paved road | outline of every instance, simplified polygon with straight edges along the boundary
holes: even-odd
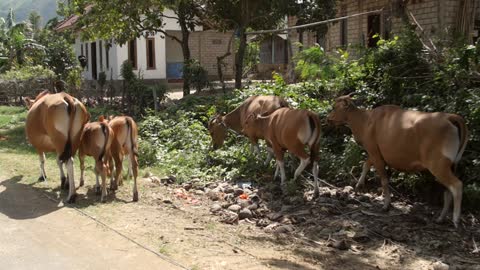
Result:
[[[58,206],[39,192],[30,187],[18,183],[19,177],[8,179],[0,177],[0,269],[14,270],[19,269],[31,270],[36,269],[151,269],[182,269],[141,248],[124,238],[100,225],[73,209]]]

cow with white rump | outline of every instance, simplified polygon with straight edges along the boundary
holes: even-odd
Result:
[[[384,199],[383,210],[388,210],[391,201],[391,197],[388,185],[388,177],[385,169],[387,165],[395,170],[407,172],[430,171],[436,178],[447,189],[444,193],[444,206],[437,222],[443,221],[451,204],[453,194],[453,223],[457,228],[461,211],[462,189],[462,183],[454,174],[454,168],[461,158],[466,146],[468,138],[468,131],[463,118],[458,115],[440,112],[430,113],[403,109],[393,105],[384,105],[371,110],[357,108],[354,103],[351,94],[336,98],[332,113],[328,117],[328,121],[337,125],[347,125],[352,131],[354,138],[368,152],[368,157],[363,166],[362,174],[357,184],[357,188],[363,185],[367,173],[373,164],[381,179]]]
[[[282,190],[285,191],[286,177],[284,163],[284,154],[286,150],[299,158],[301,162],[294,174],[295,181],[301,173],[310,162],[313,162],[312,171],[315,180],[314,193],[314,197],[319,196],[318,173],[318,162],[321,132],[321,123],[318,115],[310,111],[287,108],[281,108],[276,110],[267,116],[263,116],[256,114],[250,114],[245,121],[243,132],[248,136],[252,143],[260,139],[265,139],[272,148],[276,161],[276,167],[274,180],[280,172]],[[305,146],[310,150],[309,155],[305,150]]]
[[[80,144],[80,138],[84,124],[87,123],[90,117],[84,105],[77,99],[63,92],[54,94],[44,91],[38,95],[34,101],[27,100],[30,107],[26,119],[26,133],[28,141],[33,145],[39,155],[41,175],[39,180],[45,180],[46,176],[44,167],[45,161],[45,152],[56,152],[57,156],[57,163],[60,170],[61,182],[61,188],[69,188],[69,193],[66,201],[72,204],[75,200],[76,194],[74,180],[74,175],[73,158]],[[68,182],[63,169],[63,164],[66,164],[67,170]]]
[[[106,180],[108,168],[108,161],[109,163],[112,142],[114,138],[114,134],[112,129],[108,124],[104,117],[100,115],[98,122],[87,123],[84,127],[81,138],[81,142],[79,150],[79,156],[81,172],[80,186],[84,186],[84,175],[85,167],[84,163],[86,155],[93,157],[95,161],[95,170],[96,180],[95,191],[97,195],[101,195],[101,202],[106,202],[107,191],[106,186]],[[99,174],[102,179],[101,190],[99,183]]]
[[[285,107],[289,107],[288,103],[283,98],[276,96],[251,96],[245,100],[242,104],[226,115],[217,115],[208,122],[208,129],[212,139],[212,146],[214,150],[220,148],[223,144],[229,130],[231,130],[236,133],[242,134],[243,132],[244,124],[247,117],[252,114],[256,114],[267,115],[279,108]],[[258,140],[256,141],[252,141],[252,147],[257,153],[259,152],[258,145]],[[267,164],[271,159],[270,149],[269,151],[269,156],[266,161]]]

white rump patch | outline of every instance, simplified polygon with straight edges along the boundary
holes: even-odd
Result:
[[[65,109],[65,113],[59,113],[57,114],[55,120],[54,118],[54,123],[55,129],[65,136],[66,139],[68,137],[69,125],[69,116],[67,113],[66,107]]]
[[[309,141],[312,136],[312,133],[308,118],[308,116],[305,120],[305,122],[303,128],[300,129],[297,135],[297,138],[304,144],[310,143]]]
[[[443,145],[442,151],[443,155],[448,158],[454,163],[458,162],[458,160],[456,160],[460,145],[460,141],[459,137],[458,130],[455,126],[453,132],[449,133],[447,142]],[[460,159],[461,155],[459,155],[458,159]]]

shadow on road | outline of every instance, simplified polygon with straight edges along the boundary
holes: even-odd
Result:
[[[12,219],[31,219],[48,214],[61,208],[51,201],[47,200],[41,193],[37,192],[28,185],[20,183],[24,175],[19,175],[0,182],[0,212]]]

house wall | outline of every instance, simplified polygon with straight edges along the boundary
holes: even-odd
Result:
[[[461,1],[457,0],[410,0],[407,6],[407,8],[413,15],[424,30],[426,34],[441,34],[455,27],[456,20]],[[337,17],[338,17],[380,9],[384,8],[381,14],[381,29],[382,35],[388,33],[393,34],[400,31],[403,25],[400,17],[394,16],[397,8],[398,0],[343,0],[337,2]],[[347,19],[347,44],[352,45],[366,46],[368,39],[368,15],[359,16]],[[341,22],[336,22],[328,25],[328,31],[326,37],[325,47],[327,51],[331,51],[342,46],[341,41]],[[311,32],[304,32],[303,43],[305,47],[313,46],[316,41],[315,33]],[[299,33],[295,30],[289,32],[289,36],[293,42],[298,41]],[[294,26],[297,18],[289,17],[287,25]],[[293,46],[294,55],[299,50],[297,46]]]

